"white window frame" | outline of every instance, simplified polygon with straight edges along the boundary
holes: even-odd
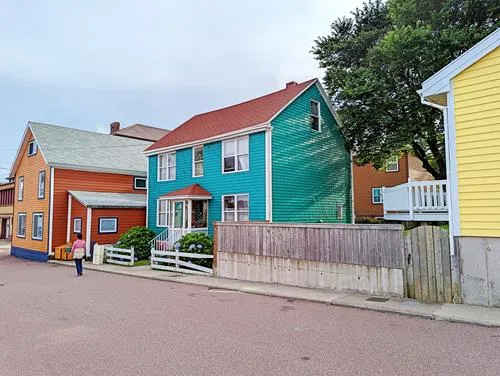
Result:
[[[318,112],[317,119],[318,117],[318,128],[317,130],[312,127],[312,123],[310,123],[310,129],[316,132],[321,132],[321,109],[320,102],[315,100],[311,100],[310,102],[310,106],[313,103],[317,104]],[[312,110],[310,107],[310,120],[312,117],[316,117],[316,115],[313,115]]]
[[[46,173],[43,169],[43,171],[39,171],[38,178],[38,196],[37,194],[38,199],[44,199],[45,197],[46,176]],[[43,184],[41,184],[42,182],[41,176],[42,177],[43,175]]]
[[[222,174],[228,174],[242,172],[249,171],[250,167],[250,144],[249,135],[245,136],[223,141],[222,144]],[[224,171],[224,159],[228,157],[235,157],[235,171]],[[248,153],[238,153],[238,140],[242,140],[246,139],[248,147]],[[238,157],[247,155],[247,169],[238,169]],[[231,142],[235,142],[235,150],[234,154],[225,155],[225,145]]]
[[[383,204],[383,191],[382,187],[374,187],[376,188],[372,188],[372,204]],[[380,194],[379,196],[381,200],[380,201],[380,202],[375,201],[375,194],[374,194],[376,190],[380,190]]]
[[[28,143],[28,155],[29,157],[37,154],[37,144],[35,140],[33,140]],[[30,154],[30,150],[32,146],[33,147],[32,151]]]
[[[386,172],[398,172],[399,170],[399,159],[397,158],[392,158],[388,160],[387,159],[386,166]],[[396,168],[394,169],[390,169],[389,166],[391,164],[395,164]]]
[[[163,199],[159,199],[157,200],[156,221],[156,226],[160,228],[164,228],[169,227],[171,220],[171,200]],[[166,207],[164,212],[160,212],[160,204],[161,200],[166,202]],[[165,224],[163,225],[160,224],[160,214],[165,214],[166,218]]]
[[[344,218],[344,206],[343,204],[339,204],[336,206],[336,210],[337,220],[343,220]]]
[[[44,224],[43,222],[44,220],[44,213],[39,212],[35,212],[32,216],[32,237],[30,237],[34,240],[43,240]],[[36,230],[35,232],[36,227],[35,226],[36,224],[35,217],[40,217],[41,223],[42,224],[41,229],[41,233],[39,236],[35,236]]]
[[[17,213],[17,225],[16,234],[18,238],[26,238],[27,220],[27,212]],[[21,220],[20,222],[20,217],[24,217],[24,234],[22,235],[19,233]]]
[[[116,217],[99,217],[98,224],[98,233],[101,234],[113,234],[118,232],[118,218]],[[114,221],[114,229],[112,230],[108,230],[104,231],[101,229],[102,223],[102,221],[110,221],[110,220]]]
[[[163,153],[158,155],[157,166],[157,181],[159,182],[168,181],[172,181],[176,180],[177,173],[176,172],[176,152],[174,151],[175,152]],[[162,169],[166,169],[166,179],[161,179],[160,176],[161,176],[160,171]],[[169,155],[173,155],[174,157],[174,164],[173,166],[169,165]],[[174,168],[174,178],[171,177],[169,173],[170,168]],[[160,162],[163,156],[165,157],[165,166],[161,166]]]
[[[239,194],[231,194],[223,195],[221,204],[222,208],[222,214],[221,218],[222,222],[234,222],[233,221],[226,221],[225,217],[226,211],[224,207],[224,202],[226,197],[234,197],[235,202],[235,206],[234,211],[227,210],[228,213],[233,212],[235,220],[234,221],[235,222],[238,222],[238,213],[245,212],[247,212],[248,216],[248,220],[250,221],[250,197],[249,193],[241,193]],[[242,210],[238,210],[238,196],[247,196],[248,200],[248,209]]]
[[[143,177],[134,177],[134,189],[141,190],[146,190],[147,188],[147,178]],[[145,182],[145,187],[138,187],[137,184],[137,180],[144,180]]]
[[[74,217],[73,220],[73,233],[82,233],[82,218],[80,217]],[[76,225],[79,221],[79,231],[76,227]]]
[[[192,177],[203,177],[204,175],[204,145],[199,145],[197,146],[193,146],[192,149]],[[200,149],[201,147],[202,153],[202,158],[200,161],[196,161],[195,158],[196,152],[195,154],[196,149]],[[196,163],[201,163],[202,165],[202,172],[200,175],[196,175]]]
[[[18,190],[17,201],[23,201],[24,191],[24,176],[20,176],[18,179]]]

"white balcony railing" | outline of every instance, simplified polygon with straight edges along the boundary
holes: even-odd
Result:
[[[383,192],[384,218],[391,220],[424,221],[448,221],[447,180],[427,181],[413,181],[410,179],[407,183],[393,187],[384,187]]]

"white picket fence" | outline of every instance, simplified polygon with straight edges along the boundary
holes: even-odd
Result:
[[[105,254],[107,259],[107,263],[129,266],[133,266],[135,259],[134,251],[134,247],[131,247],[131,249],[117,248],[110,246],[104,248],[105,250]]]
[[[204,275],[213,273],[213,269],[198,265],[191,262],[179,260],[181,257],[195,259],[213,259],[213,255],[182,252],[176,249],[174,249],[167,251],[163,250],[151,249],[151,268],[155,269],[180,272],[195,274],[202,274]]]

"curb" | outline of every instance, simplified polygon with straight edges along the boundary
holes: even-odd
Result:
[[[409,317],[420,318],[430,320],[472,325],[491,328],[500,328],[500,324],[491,323],[479,321],[472,321],[460,318],[446,317],[442,317],[438,314],[432,313],[415,312],[404,310],[400,310],[392,308],[363,305],[352,303],[348,303],[336,300],[343,298],[325,299],[299,297],[288,294],[281,294],[273,292],[254,289],[246,287],[240,287],[222,286],[218,287],[211,284],[187,280],[182,280],[174,278],[168,279],[152,276],[136,275],[125,272],[119,271],[98,269],[88,266],[84,269],[100,272],[124,276],[146,279],[164,282],[168,282],[213,288],[217,288],[244,293],[281,298],[290,298],[298,300],[324,304],[328,304],[334,306],[346,308],[353,308],[368,311],[393,314]],[[74,267],[71,265],[49,260],[48,264],[70,267]],[[218,277],[209,277],[213,279]]]

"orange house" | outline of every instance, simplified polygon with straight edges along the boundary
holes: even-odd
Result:
[[[356,218],[383,218],[384,214],[383,207],[383,199],[382,188],[394,186],[408,182],[410,178],[416,181],[427,180],[433,180],[432,176],[421,166],[421,162],[415,157],[406,152],[402,157],[388,161],[384,170],[377,170],[370,164],[361,166],[353,162],[354,207]]]
[[[82,233],[89,253],[92,242],[107,244],[116,242],[121,234],[131,227],[145,224],[146,210],[146,181],[147,161],[142,152],[152,142],[51,125],[29,122],[10,173],[10,178],[15,180],[12,247],[11,255],[44,262],[53,254],[54,248],[74,240],[77,233]]]

